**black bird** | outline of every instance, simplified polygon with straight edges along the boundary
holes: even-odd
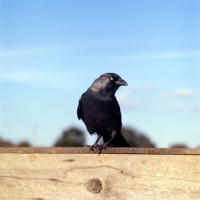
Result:
[[[120,86],[128,86],[127,82],[123,80],[120,76],[114,73],[107,73],[102,75],[94,81],[92,85],[88,88],[86,92],[82,94],[81,98],[80,98],[77,110],[77,115],[79,120],[82,119],[85,124],[87,129],[90,134],[97,133],[98,137],[95,143],[91,146],[91,150],[94,150],[94,148],[99,149],[99,155],[103,149],[107,149],[105,148],[109,146],[120,147],[131,147],[126,141],[121,132],[122,123],[121,120],[121,114],[120,107],[116,98],[115,93]],[[98,141],[103,137],[104,145],[98,145]]]

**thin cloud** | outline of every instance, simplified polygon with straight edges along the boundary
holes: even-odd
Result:
[[[191,110],[189,111],[198,112],[200,113],[200,105],[194,105],[189,108]]]
[[[128,91],[123,92],[119,93],[116,95],[120,105],[125,108],[128,109],[140,108],[144,106],[144,105],[141,101],[134,99],[131,97],[131,93]]]
[[[122,92],[116,93],[117,98],[121,106],[125,108],[126,109],[131,109],[144,108],[145,106],[144,102],[133,97],[132,94],[134,92],[135,92],[135,96],[138,92],[141,93],[147,93],[153,91],[157,89],[157,85],[153,83],[145,83],[143,84],[130,84],[128,89]]]
[[[75,86],[74,81],[69,77],[73,77],[74,76],[73,72],[69,73],[64,73],[46,72],[42,72],[23,70],[25,71],[3,71],[0,75],[0,81],[4,82],[8,82],[20,84],[26,84],[31,85],[44,86],[56,88],[74,88]],[[81,76],[81,73],[76,73],[76,76]]]
[[[1,81],[4,81],[17,83],[30,82],[37,82],[45,79],[45,76],[39,73],[29,72],[15,72],[9,71],[11,72],[6,71],[6,72],[1,73],[0,78]]]
[[[66,53],[67,52],[71,53],[72,51],[76,52],[80,50],[85,51],[85,49],[91,48],[89,49],[98,48],[100,45],[100,43],[95,43],[96,46],[94,46],[94,43],[90,42],[76,42],[74,43],[64,43],[60,44],[60,43],[45,45],[31,46],[29,47],[25,46],[20,48],[8,49],[0,49],[0,58],[3,59],[21,57],[27,57],[50,55],[56,54],[60,54],[64,52]]]
[[[177,104],[173,104],[167,107],[170,109],[170,110],[179,112],[183,111],[200,113],[200,105],[191,105],[187,104],[187,106],[185,103],[185,105],[181,103],[175,103]]]
[[[156,84],[152,83],[147,83],[149,84],[144,85],[143,88],[148,91],[152,91],[157,89],[158,88]]]
[[[175,59],[192,58],[199,58],[200,56],[200,50],[196,51],[183,51],[167,52],[159,53],[141,54],[124,55],[120,56],[108,56],[107,59],[111,61],[130,61],[128,62],[135,61],[141,61],[158,60],[170,60]]]
[[[193,89],[188,87],[184,87],[182,88],[178,88],[170,92],[163,94],[160,96],[162,100],[163,99],[182,99],[195,98],[193,97],[197,96],[197,92]]]
[[[47,46],[45,47],[34,47],[30,48],[14,49],[4,50],[0,50],[0,58],[3,59],[13,58],[20,57],[34,56],[41,55],[39,56],[44,55],[49,55],[54,54],[58,52],[58,49],[55,47]]]
[[[156,90],[158,87],[156,84],[152,83],[145,83],[143,84],[130,84],[129,87],[130,88],[134,90],[139,90],[152,91]]]
[[[0,58],[9,58],[26,56],[45,55],[49,55],[69,51],[69,52],[73,51],[77,52],[77,50],[85,51],[85,49],[104,48],[108,46],[108,44],[104,42],[94,42],[96,43],[87,41],[85,42],[70,43],[60,44],[53,44],[41,46],[25,47],[24,47],[20,49],[0,49]],[[199,58],[200,56],[200,50],[196,50],[198,51],[176,51],[172,52],[154,53],[139,54],[121,55],[116,56],[110,55],[83,55],[79,55],[79,59],[84,60],[92,60],[90,59],[97,60],[102,59],[106,61],[115,62],[121,61],[125,62],[126,61],[130,62],[135,61],[139,61],[160,60],[183,59],[184,58]]]
[[[177,89],[172,92],[172,96],[175,98],[182,99],[194,97],[196,94],[194,90],[190,88],[179,88]]]
[[[98,54],[86,55],[81,54],[78,56],[80,60],[85,61],[101,61],[114,63],[119,62],[131,62],[156,61],[171,60],[169,61],[176,59],[195,58],[199,58],[200,56],[200,49],[199,51],[187,52],[188,51],[180,52],[170,52],[146,54],[138,54],[122,55],[118,55]],[[76,56],[75,54],[74,59]],[[73,57],[74,56],[70,57],[73,58]],[[92,47],[87,47],[90,48]]]
[[[183,104],[177,103],[179,104],[174,104],[169,106],[169,109],[173,111],[182,111],[186,108],[185,107]]]

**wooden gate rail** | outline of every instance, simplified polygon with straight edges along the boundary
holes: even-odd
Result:
[[[91,200],[110,199],[115,200],[138,199],[150,200],[163,199],[185,200],[188,199],[200,199],[200,149],[172,148],[174,149],[148,148],[107,148],[99,157],[97,152],[93,153],[88,147],[78,148],[0,148],[0,200],[60,200],[87,199]]]

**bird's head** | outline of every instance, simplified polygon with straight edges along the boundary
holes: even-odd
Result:
[[[117,89],[121,86],[126,86],[128,85],[126,81],[125,81],[118,75],[114,73],[107,73],[102,75],[94,81],[90,88],[93,92],[99,93],[101,96],[112,97],[115,93]]]

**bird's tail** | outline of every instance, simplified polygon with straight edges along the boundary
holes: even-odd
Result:
[[[114,138],[114,139],[112,143],[114,147],[130,147],[130,145],[125,139],[121,132]]]
[[[115,147],[131,147],[128,143],[123,136],[121,132],[117,134],[117,135],[113,140],[110,145],[113,145]],[[109,134],[104,134],[103,137],[104,143],[108,141],[110,139]]]

